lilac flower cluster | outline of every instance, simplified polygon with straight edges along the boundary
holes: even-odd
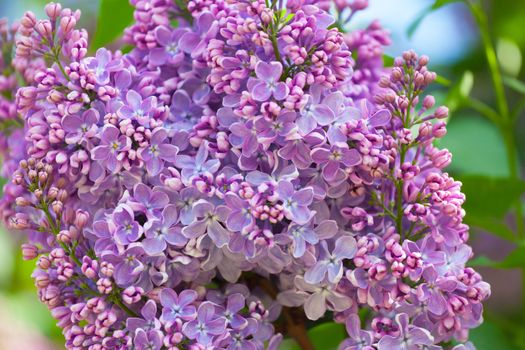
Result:
[[[41,298],[63,329],[68,349],[277,349],[283,335],[293,336],[305,350],[310,348],[303,321],[329,318],[346,325],[348,336],[339,349],[450,349],[450,340],[468,341],[468,331],[482,323],[482,303],[490,294],[490,286],[466,263],[471,256],[460,184],[442,170],[452,161],[449,151],[436,148],[433,141],[446,135],[447,107],[435,107],[434,97],[423,93],[437,76],[427,69],[428,58],[410,51],[395,60],[393,69],[382,66],[383,46],[389,43],[388,35],[376,22],[363,31],[344,33],[342,29],[356,11],[366,8],[367,0],[335,1],[336,17],[330,15],[331,1],[197,0],[132,0],[136,19],[123,38],[134,47],[127,55],[102,48],[89,57],[87,31],[75,27],[81,13],[51,3],[46,6],[47,19],[38,20],[28,11],[19,24],[13,68],[34,74],[16,93],[16,104],[3,119],[22,121],[8,153],[17,166],[5,162],[3,172],[14,174],[1,211],[11,227],[27,232],[30,241],[22,246],[24,258],[38,260],[33,276]],[[9,75],[0,87],[11,92],[17,87]],[[453,349],[472,348],[470,342]]]

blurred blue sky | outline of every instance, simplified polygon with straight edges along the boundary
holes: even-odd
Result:
[[[407,35],[408,28],[416,18],[433,4],[434,0],[370,0],[370,8],[356,15],[352,27],[362,27],[374,19],[379,19],[383,26],[391,31],[393,44],[388,48],[387,53],[393,56],[399,55],[403,51],[413,48],[420,54],[425,54],[431,57],[433,64],[450,64],[460,59],[477,44],[478,36],[473,27],[470,14],[464,4],[460,3],[448,5],[426,16],[410,40]]]

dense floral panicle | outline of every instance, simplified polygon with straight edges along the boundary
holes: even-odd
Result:
[[[13,175],[2,200],[2,216],[11,228],[26,231],[29,241],[22,246],[24,259],[37,260],[33,277],[40,297],[64,330],[67,349],[275,349],[293,325],[293,319],[317,320],[330,317],[346,326],[348,336],[339,349],[445,349],[452,338],[466,343],[469,330],[482,322],[482,303],[490,294],[490,287],[466,263],[471,257],[460,183],[442,171],[452,161],[449,151],[436,148],[433,141],[446,135],[446,107],[434,107],[435,99],[423,93],[436,77],[427,67],[428,58],[410,51],[395,59],[394,68],[383,67],[383,48],[391,39],[376,21],[366,29],[345,33],[344,29],[355,13],[366,8],[369,1],[132,0],[135,22],[127,29],[123,39],[135,47],[127,54],[101,48],[88,57],[86,32],[75,27],[81,13],[51,3],[46,6],[47,19],[40,20],[28,12],[19,23],[14,62],[2,62],[0,109],[2,131],[3,175]],[[12,49],[14,34],[0,21],[2,51]],[[13,78],[13,68],[26,77],[23,88]],[[369,310],[366,318],[359,318],[361,308]],[[470,349],[469,342],[453,349]]]

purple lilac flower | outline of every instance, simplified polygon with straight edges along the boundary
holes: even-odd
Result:
[[[227,207],[231,209],[226,222],[228,229],[238,232],[244,232],[250,228],[251,228],[255,221],[250,204],[246,201],[240,198],[236,195],[232,193],[227,193],[225,196],[225,200]]]
[[[134,186],[133,193],[133,200],[129,204],[131,208],[135,211],[141,211],[146,214],[147,218],[154,218],[156,213],[160,212],[164,208],[166,207],[169,202],[168,196],[163,192],[159,190],[153,190],[148,186],[141,183]]]
[[[427,282],[422,284],[418,288],[418,299],[422,301],[427,301],[428,305],[428,310],[436,315],[442,315],[447,309],[447,300],[444,293],[451,293],[456,289],[458,284],[456,280],[452,278],[440,277],[437,272],[433,267],[427,267],[423,273],[423,279]]]
[[[188,338],[196,340],[204,345],[210,344],[215,336],[219,336],[225,331],[226,321],[223,317],[218,317],[216,314],[216,308],[212,303],[204,302],[199,306],[197,314],[197,319],[187,323],[183,327],[183,332]]]
[[[118,60],[113,60],[111,52],[104,48],[99,48],[96,53],[96,57],[91,57],[86,60],[88,68],[94,71],[97,83],[101,85],[107,85],[110,81],[110,74],[119,70],[122,69],[122,61]]]
[[[144,226],[146,239],[142,240],[143,247],[147,254],[154,255],[161,253],[166,249],[168,243],[173,246],[182,247],[188,241],[183,235],[180,228],[177,224],[179,220],[177,208],[175,205],[168,205],[163,210],[160,219],[149,220]]]
[[[176,66],[180,65],[184,59],[184,53],[180,50],[179,45],[180,38],[187,32],[183,29],[177,29],[172,31],[164,26],[160,26],[155,31],[155,37],[159,45],[158,47],[152,49],[149,55],[149,63],[155,66],[161,66],[165,64]]]
[[[194,103],[188,94],[188,93],[183,90],[179,90],[174,93],[172,97],[171,105],[170,110],[170,114],[173,119],[173,124],[169,125],[170,129],[179,130],[190,131],[197,123],[203,115],[203,111],[202,107]]]
[[[268,63],[260,61],[255,68],[255,72],[258,79],[252,83],[252,87],[251,91],[254,99],[262,102],[266,101],[272,96],[279,101],[285,99],[289,92],[289,87],[283,82],[279,82],[283,69],[281,63],[277,62],[272,62]]]
[[[113,214],[114,221],[117,225],[115,233],[115,238],[116,242],[123,245],[127,245],[136,241],[142,236],[143,232],[143,228],[139,223],[135,221],[134,214],[133,210],[128,206],[123,204],[118,206]]]
[[[425,329],[409,325],[409,319],[407,314],[398,314],[395,319],[400,331],[398,337],[387,335],[381,338],[378,344],[378,350],[389,350],[393,349],[406,350],[416,350],[421,349],[421,346],[429,346],[433,344],[433,338],[429,331]]]
[[[360,319],[358,315],[353,314],[348,316],[345,323],[347,332],[350,338],[341,343],[339,347],[340,350],[373,350],[374,340],[372,332],[361,330],[361,323]]]
[[[103,256],[103,259],[113,264],[115,268],[114,275],[113,275],[117,284],[121,286],[129,286],[135,281],[137,277],[144,269],[144,265],[141,260],[141,259],[145,252],[143,248],[139,245],[129,245],[122,254],[117,255],[110,253]]]
[[[66,349],[220,349],[277,350],[283,335],[275,332],[288,326],[286,320],[303,323],[301,313],[311,321],[332,319],[346,327],[349,338],[340,345],[340,350],[440,349],[455,339],[464,343],[453,350],[472,350],[466,335],[483,321],[483,301],[490,296],[490,287],[467,262],[471,257],[461,184],[443,171],[452,159],[449,151],[435,147],[446,133],[447,110],[424,91],[437,75],[428,69],[428,57],[407,51],[386,69],[383,64],[383,49],[391,40],[376,21],[364,30],[338,31],[332,11],[344,21],[367,6],[367,1],[298,0],[274,1],[196,0],[182,4],[169,0],[131,1],[135,19],[122,38],[132,49],[128,52],[111,52],[103,48],[90,57],[87,31],[76,27],[81,13],[50,2],[45,9],[46,19],[27,12],[15,30],[0,19],[0,51],[9,54],[0,58],[0,150],[3,176],[12,177],[2,193],[0,215],[11,228],[21,230],[28,241],[21,246],[24,259],[37,261],[33,275],[40,298],[63,330]],[[370,313],[370,322],[358,321],[362,310]]]
[[[196,308],[193,304],[197,298],[197,293],[192,290],[185,290],[178,294],[174,291],[170,289],[163,289],[160,295],[160,301],[163,306],[161,320],[163,321],[172,323],[178,320],[182,320],[186,321],[193,320],[197,314]]]
[[[153,131],[148,147],[139,151],[139,155],[145,162],[148,173],[152,176],[156,175],[163,169],[164,161],[173,162],[176,158],[178,151],[177,147],[166,142],[168,137],[167,130],[158,128]]]
[[[335,243],[335,247],[331,254],[329,251],[326,242],[323,241],[319,246],[319,255],[317,259],[317,263],[305,273],[305,281],[312,284],[316,284],[321,282],[328,274],[328,280],[332,283],[336,283],[343,277],[343,259],[350,259],[354,257],[357,250],[355,238],[348,236],[344,236],[337,239]]]
[[[226,222],[229,211],[227,207],[223,206],[216,207],[212,204],[204,200],[200,200],[193,204],[193,208],[194,216],[197,220],[182,229],[182,233],[188,238],[196,238],[206,233],[218,247],[222,247],[229,242],[229,232],[222,226],[221,222]]]
[[[323,103],[320,102],[322,90],[322,87],[318,85],[311,86],[311,93],[308,97],[307,102],[301,110],[299,118],[297,120],[297,125],[302,136],[303,135],[307,135],[319,126],[326,126],[331,124],[335,120],[336,116],[335,112],[331,109],[329,104]]]
[[[69,144],[80,144],[87,141],[92,138],[96,135],[98,129],[97,124],[99,120],[99,112],[95,109],[88,109],[87,111],[83,112],[81,116],[74,114],[67,115],[63,118],[62,123],[63,128],[67,132],[65,140]]]
[[[101,144],[92,149],[91,154],[93,160],[102,161],[105,167],[111,171],[114,172],[119,170],[127,151],[131,149],[131,140],[126,136],[121,134],[117,128],[111,125],[107,125],[103,129],[101,136]]]
[[[138,329],[135,336],[134,341],[135,346],[137,350],[159,350],[163,347],[162,337],[162,333],[157,330],[144,331],[143,329]]]
[[[235,293],[228,296],[225,308],[219,308],[219,312],[226,320],[228,326],[239,331],[249,325],[249,322],[243,317],[239,313],[245,306],[245,297],[239,293]]]
[[[312,151],[312,159],[317,163],[323,165],[322,172],[324,179],[330,182],[335,180],[338,174],[346,168],[354,166],[360,163],[362,159],[360,154],[357,150],[334,146],[330,149],[322,148],[317,148]]]
[[[119,109],[119,114],[124,118],[135,120],[141,125],[149,125],[151,118],[152,120],[153,112],[157,105],[157,101],[155,96],[151,96],[145,99],[143,99],[141,95],[134,90],[129,90],[126,95],[126,104]]]
[[[130,332],[134,333],[136,330],[141,329],[147,332],[147,331],[155,329],[160,329],[161,325],[160,321],[156,318],[157,312],[157,304],[152,300],[148,300],[144,305],[141,310],[141,314],[142,318],[134,317],[128,318],[126,322],[126,326]]]
[[[220,165],[220,161],[217,159],[212,159],[208,160],[209,152],[208,145],[204,142],[199,148],[197,153],[195,157],[184,155],[178,155],[175,160],[175,165],[183,170],[181,173],[184,181],[187,183],[191,182],[192,178],[196,176],[202,175],[213,174],[219,169]]]
[[[308,207],[313,202],[313,190],[310,188],[305,188],[298,191],[295,191],[292,183],[288,181],[280,181],[277,187],[277,192],[279,199],[283,201],[283,205],[286,217],[291,220],[300,225],[305,224],[310,220],[313,214]]]

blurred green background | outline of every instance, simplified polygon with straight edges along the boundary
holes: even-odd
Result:
[[[355,17],[351,28],[365,27],[372,19],[379,19],[384,26],[391,30],[393,45],[387,49],[387,55],[394,56],[409,48],[431,57],[431,68],[441,76],[433,91],[438,102],[447,104],[452,110],[447,135],[440,145],[449,149],[453,154],[453,163],[449,170],[456,177],[464,182],[464,190],[468,195],[466,221],[472,226],[471,241],[477,258],[472,263],[492,286],[492,296],[486,305],[485,324],[472,332],[471,337],[479,350],[525,349],[525,332],[521,331],[525,320],[524,272],[525,268],[525,231],[523,227],[522,194],[525,190],[522,173],[525,156],[525,70],[522,63],[525,52],[525,0],[454,1],[448,0],[370,0],[370,8]],[[0,349],[63,349],[60,333],[44,306],[39,303],[30,276],[35,262],[23,262],[19,252],[20,241],[11,234],[0,231]],[[44,0],[0,0],[0,16],[15,20],[28,9],[42,16]],[[96,30],[100,1],[92,0],[69,0],[61,2],[65,6],[82,9],[83,15],[80,25],[87,28],[92,35]],[[22,337],[16,336],[22,327],[31,330]]]

